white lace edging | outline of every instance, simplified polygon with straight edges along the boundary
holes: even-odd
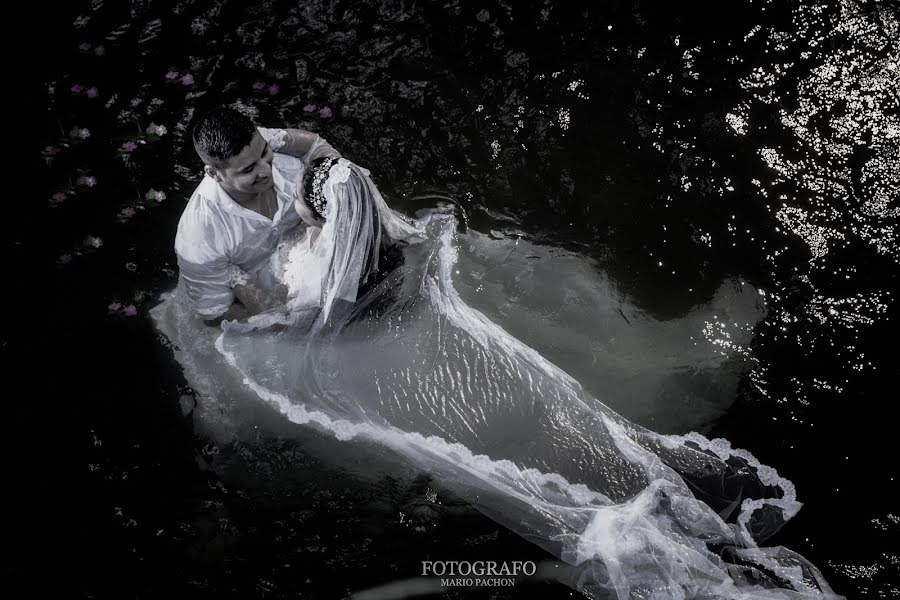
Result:
[[[328,177],[323,185],[323,191],[326,202],[325,204],[326,218],[336,200],[335,190],[337,186],[346,183],[350,176],[351,171],[349,166],[351,163],[346,159],[340,158],[330,167]]]
[[[245,271],[236,265],[233,264],[228,266],[228,274],[230,281],[230,287],[234,288],[238,285],[247,285],[249,282],[249,276]]]
[[[349,179],[350,173],[350,161],[340,157],[335,164],[330,169],[328,178],[325,182],[332,185],[344,184]]]
[[[278,151],[285,145],[286,141],[287,132],[285,129],[281,129],[258,127],[257,129],[270,146],[273,151]]]

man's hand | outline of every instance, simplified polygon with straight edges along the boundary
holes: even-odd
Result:
[[[265,291],[249,283],[242,285],[238,285],[233,288],[235,296],[245,307],[250,315],[256,314],[286,305],[288,289],[284,284],[278,284],[270,291]]]
[[[229,309],[222,315],[214,319],[206,320],[203,322],[207,325],[215,327],[219,327],[223,320],[241,320],[250,316],[246,308],[241,304],[237,303],[233,303]]]
[[[224,320],[243,320],[268,310],[285,306],[287,302],[288,288],[282,284],[276,284],[272,291],[266,292],[251,284],[234,286],[235,297],[241,302],[236,302],[222,315],[214,319],[204,321],[206,325],[218,327]]]
[[[286,305],[287,303],[288,294],[289,290],[287,286],[279,283],[275,285],[270,295],[273,307],[280,307]]]

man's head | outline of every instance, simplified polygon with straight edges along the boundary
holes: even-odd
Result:
[[[271,171],[273,153],[250,119],[233,109],[221,107],[208,112],[195,124],[193,131],[193,141],[195,149],[203,162],[206,174],[218,181],[225,191],[236,197],[235,199],[251,197],[262,191],[271,188],[274,184]]]

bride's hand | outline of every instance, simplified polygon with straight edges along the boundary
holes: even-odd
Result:
[[[263,290],[251,284],[237,285],[233,289],[236,297],[245,307],[249,315],[258,314],[265,311],[284,306],[287,302],[288,288],[283,284],[277,284],[270,290]]]

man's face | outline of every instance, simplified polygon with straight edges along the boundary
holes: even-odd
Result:
[[[254,136],[249,145],[244,147],[242,151],[228,160],[224,167],[220,169],[207,165],[205,169],[207,174],[215,178],[227,192],[239,195],[254,195],[273,187],[272,164],[274,153],[259,133],[255,131]]]

